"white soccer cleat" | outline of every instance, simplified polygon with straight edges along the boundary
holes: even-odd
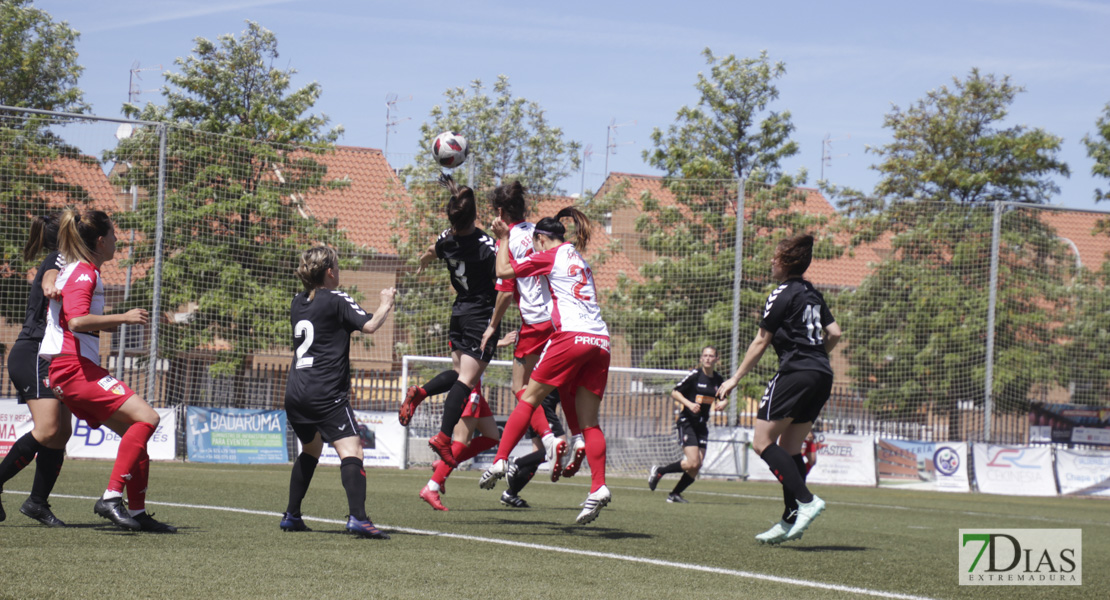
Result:
[[[572,477],[579,471],[586,456],[586,443],[581,435],[574,436],[568,460],[562,471],[562,477]]]
[[[548,433],[547,435],[543,436],[542,441],[545,451],[545,462],[551,461],[554,457],[557,444],[560,440],[552,433]]]
[[[596,491],[588,495],[582,510],[576,518],[576,522],[581,525],[589,523],[595,520],[600,510],[606,506],[611,500],[611,494],[607,487],[603,485]]]
[[[824,511],[826,504],[823,500],[814,495],[813,501],[806,503],[798,502],[796,521],[787,534],[782,540],[783,542],[796,540],[801,538],[803,532],[808,528],[812,521]]]
[[[777,544],[783,542],[793,525],[783,520],[781,520],[768,530],[755,536],[755,539],[762,544]]]
[[[492,490],[495,486],[497,481],[509,473],[508,463],[505,459],[501,459],[494,462],[481,476],[479,480],[479,485],[481,489]]]

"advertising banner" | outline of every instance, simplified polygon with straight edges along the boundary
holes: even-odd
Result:
[[[0,458],[7,455],[12,445],[31,428],[31,418],[28,406],[19,404],[14,398],[7,400],[0,400]]]
[[[873,437],[819,433],[814,436],[817,443],[817,463],[808,475],[807,482],[821,484],[851,485],[860,486],[877,486],[875,463],[875,446]],[[759,481],[777,481],[764,462],[749,446],[749,479]]]
[[[205,408],[189,406],[187,410],[186,437],[188,460],[197,462],[251,464],[284,463],[289,462],[286,440],[286,413],[281,410],[219,408]]]
[[[398,421],[396,412],[374,412],[354,410],[358,429],[357,432],[363,449],[364,465],[371,467],[402,467],[403,441],[407,431]],[[320,459],[320,464],[339,465],[340,461],[338,454],[330,444],[325,443]],[[298,453],[302,450],[299,439],[297,443]]]
[[[1106,497],[1110,497],[1110,452],[1090,451],[1082,451],[1059,449],[1056,452],[1056,474],[1061,494],[1090,495]]]
[[[66,446],[66,454],[72,458],[115,459],[118,452],[121,437],[106,427],[91,429],[87,422],[73,417],[73,434]],[[148,454],[152,460],[174,460],[176,456],[176,411],[173,407],[156,409],[160,419],[158,427],[148,442]]]
[[[1078,405],[1055,403],[1043,403],[1033,402],[1030,408],[1030,443],[1067,443],[1110,446],[1110,408],[1102,408]]]
[[[877,446],[876,458],[879,486],[940,491],[969,492],[970,488],[967,465],[967,444],[963,442],[923,442],[879,439]]]
[[[701,469],[701,473],[709,476],[728,477],[739,477],[744,475],[746,470],[745,460],[751,460],[747,455],[747,443],[751,436],[752,430],[741,428],[718,427],[711,429],[707,449]]]
[[[990,445],[977,443],[972,446],[976,482],[980,491],[984,493],[1010,495],[1051,496],[1057,494],[1056,484],[1050,447],[1019,447]]]

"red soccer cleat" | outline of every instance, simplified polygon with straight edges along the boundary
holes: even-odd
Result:
[[[458,464],[452,452],[452,439],[441,431],[428,441],[429,446],[440,458],[445,464],[452,468],[457,468]]]
[[[398,419],[401,425],[408,426],[419,404],[427,397],[427,393],[422,387],[413,385],[409,387],[399,411]]]
[[[570,460],[562,470],[562,477],[572,477],[578,472],[582,464],[586,454],[586,448],[584,440],[579,437],[575,437],[572,450],[572,455]]]
[[[568,447],[566,442],[562,440],[558,440],[553,450],[551,477],[551,482],[557,482],[563,473],[562,470],[562,463],[567,454]]]
[[[434,509],[440,511],[448,511],[449,509],[442,504],[438,492],[425,485],[419,494],[419,497],[430,505]]]

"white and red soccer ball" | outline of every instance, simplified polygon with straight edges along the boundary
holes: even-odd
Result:
[[[468,144],[466,139],[461,135],[455,132],[448,131],[440,134],[434,139],[432,146],[432,154],[438,164],[447,168],[456,168],[464,163],[468,154]]]

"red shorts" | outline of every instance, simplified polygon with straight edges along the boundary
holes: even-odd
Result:
[[[530,378],[546,385],[553,385],[560,389],[576,390],[582,386],[600,397],[604,395],[610,362],[610,337],[576,332],[557,332],[549,340]]]
[[[471,393],[465,406],[461,417],[468,417],[479,418],[486,417],[492,417],[493,414],[486,400],[477,387]]]
[[[531,355],[537,355],[541,354],[546,343],[555,332],[552,321],[550,320],[536,324],[522,324],[514,352],[514,357],[519,359]]]
[[[70,410],[75,416],[86,421],[91,428],[97,428],[107,420],[134,394],[133,390],[110,374],[107,370],[87,359],[71,355],[57,355],[51,362],[49,373],[49,382],[54,393]]]

